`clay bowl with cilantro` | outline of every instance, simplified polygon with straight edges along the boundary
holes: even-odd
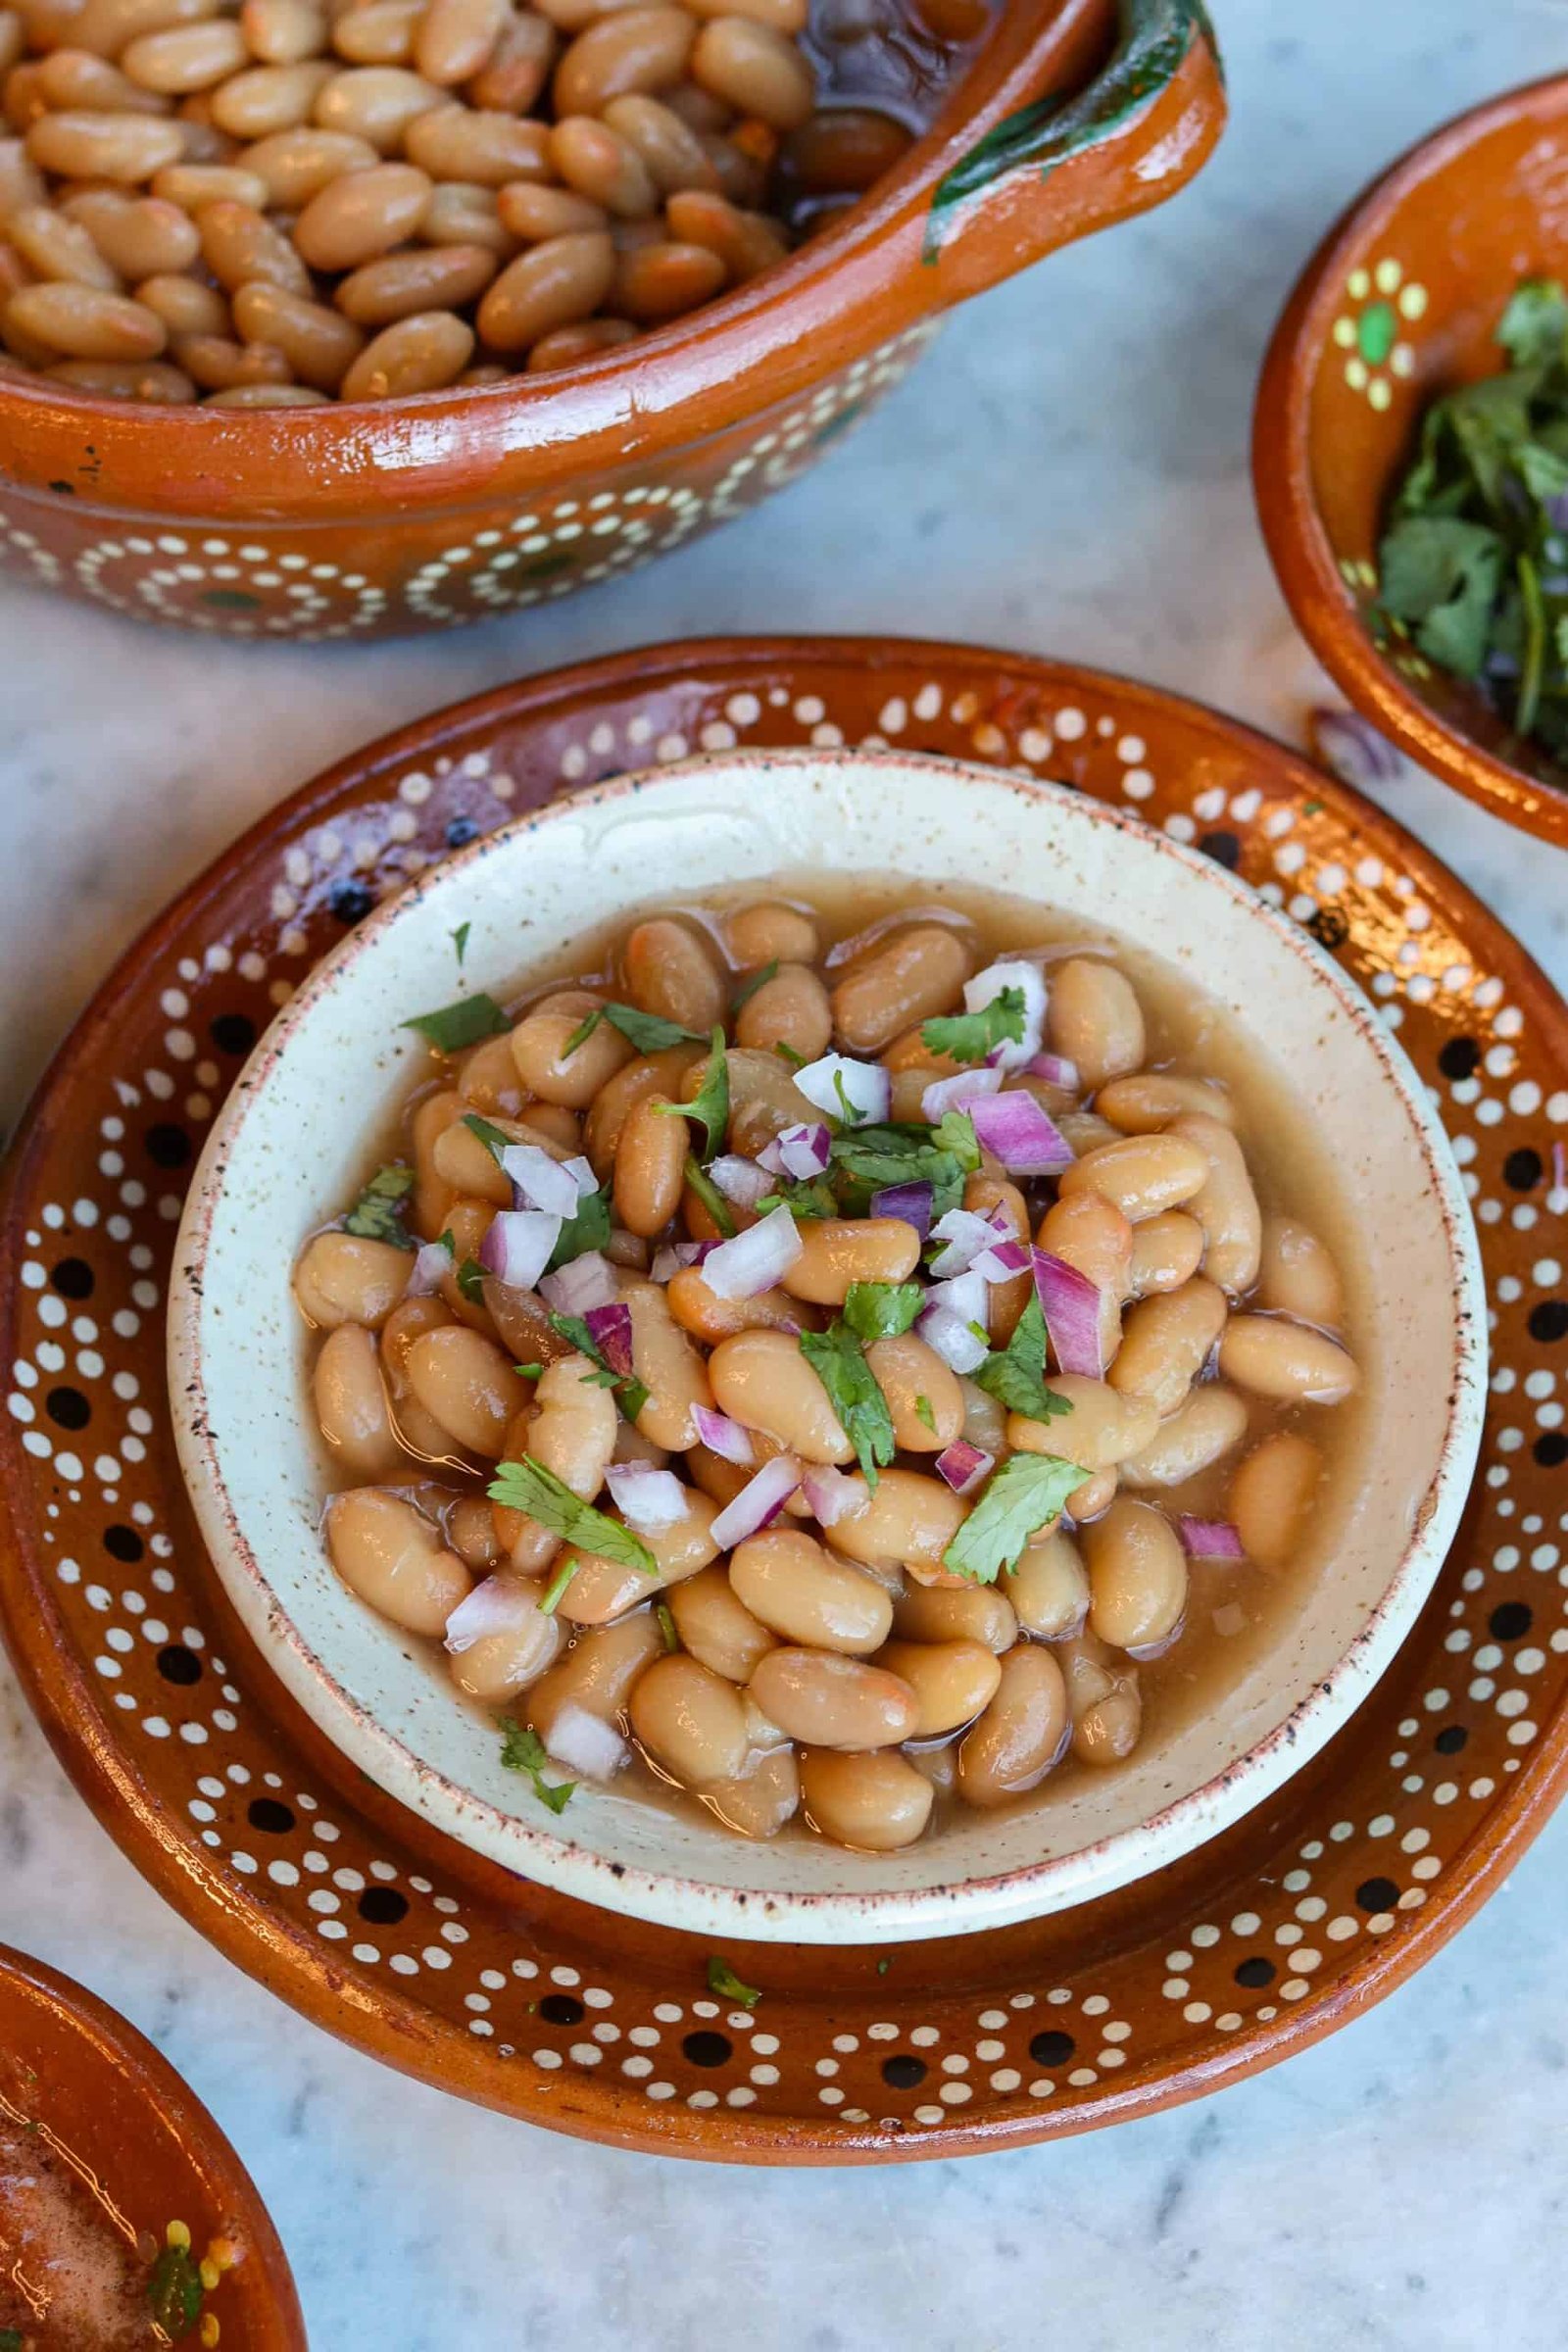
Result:
[[[1427,1592],[1456,1522],[1479,1441],[1485,1335],[1471,1224],[1446,1143],[1398,1048],[1317,945],[1214,863],[1061,788],[890,753],[725,756],[597,786],[474,844],[379,909],[308,980],[262,1042],[207,1147],[179,1236],[171,1299],[170,1381],[183,1469],[213,1559],[245,1627],[318,1728],[382,1789],[485,1859],[604,1906],[700,1933],[836,1943],[976,1930],[1076,1903],[1168,1863],[1264,1798],[1334,1732],[1383,1669]]]
[[[1416,761],[1509,821],[1557,842],[1568,842],[1568,282],[1560,205],[1561,157],[1568,134],[1568,76],[1508,93],[1446,125],[1396,162],[1331,229],[1292,293],[1267,354],[1254,412],[1253,481],[1268,551],[1298,624],[1355,710]],[[1368,735],[1358,763],[1377,776],[1379,744]]]

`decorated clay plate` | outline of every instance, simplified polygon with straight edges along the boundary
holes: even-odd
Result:
[[[45,2344],[75,2342],[91,2312],[103,2317],[106,2302],[151,2344],[232,2345],[236,2352],[306,2352],[304,2326],[283,2251],[250,2178],[210,2115],[151,2044],[102,2002],[49,1967],[0,1946],[0,2343],[27,2342],[36,2325]]]
[[[27,1688],[76,1782],[123,1848],[217,1945],[323,2025],[418,2077],[538,2122],[621,2143],[712,2158],[825,2161],[962,2152],[1084,2129],[1194,2094],[1283,2057],[1393,1986],[1456,1929],[1543,1823],[1566,1771],[1568,1446],[1557,1360],[1568,1338],[1568,1016],[1520,949],[1435,860],[1371,806],[1265,739],[1180,700],[1094,673],[960,648],[836,640],[714,643],[641,653],[505,691],[419,724],[314,783],[236,846],[146,935],[86,1014],[42,1089],[9,1167],[0,1289],[8,1321],[6,1632]],[[1054,1917],[957,1939],[832,1949],[708,1940],[613,1916],[519,1880],[399,1807],[339,1758],[260,1663],[225,1603],[184,1499],[163,1398],[164,1287],[185,1189],[216,1110],[263,1028],[320,955],[414,873],[558,791],[710,749],[847,743],[959,756],[1072,784],[1237,870],[1336,955],[1400,1037],[1449,1132],[1477,1216],[1494,1323],[1493,1401],[1471,1504],[1425,1613],[1350,1725],[1265,1805],[1167,1872]]]

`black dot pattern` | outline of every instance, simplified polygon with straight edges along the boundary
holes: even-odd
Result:
[[[1446,1755],[1453,1755],[1463,1750],[1468,1741],[1469,1734],[1465,1726],[1454,1724],[1443,1728],[1435,1737],[1434,1745],[1437,1751]]]
[[[925,2062],[911,2053],[899,2053],[884,2059],[881,2068],[882,2078],[889,2086],[896,2089],[914,2089],[926,2079],[927,2069]]]
[[[724,2034],[714,2031],[699,2030],[684,2036],[682,2045],[685,2056],[695,2066],[710,2069],[724,2065],[732,2056],[732,2044]]]
[[[465,846],[476,838],[479,828],[476,820],[469,816],[460,815],[450,820],[445,831],[445,838],[448,848],[457,849]]]
[[[375,903],[373,895],[365,884],[358,882],[344,882],[335,886],[330,893],[328,903],[332,913],[338,921],[347,927],[357,923],[369,913]]]
[[[168,1682],[178,1687],[190,1687],[201,1680],[203,1670],[200,1660],[194,1651],[181,1642],[165,1645],[157,1654],[156,1662],[159,1673]]]
[[[1247,1957],[1237,1965],[1234,1974],[1236,1984],[1249,1988],[1263,1988],[1273,1982],[1277,1973],[1275,1964],[1262,1954]]]
[[[216,1015],[210,1024],[209,1033],[216,1048],[225,1054],[239,1056],[248,1054],[255,1045],[257,1034],[255,1022],[246,1014],[238,1010]]]
[[[1375,1876],[1364,1881],[1356,1889],[1355,1900],[1358,1906],[1368,1913],[1379,1913],[1393,1910],[1397,1900],[1398,1890],[1394,1882],[1385,1877]]]
[[[1533,1623],[1533,1611],[1529,1604],[1520,1600],[1509,1600],[1497,1605],[1491,1613],[1489,1625],[1493,1637],[1499,1642],[1514,1642],[1523,1638],[1530,1630]]]
[[[357,1907],[361,1918],[372,1925],[391,1926],[399,1924],[409,1913],[408,1899],[395,1888],[377,1886],[366,1888],[359,1897]]]
[[[1555,1344],[1568,1335],[1568,1300],[1552,1299],[1540,1302],[1531,1311],[1527,1322],[1531,1336],[1542,1344]]]
[[[113,1557],[125,1564],[132,1564],[142,1558],[145,1547],[142,1539],[133,1528],[120,1523],[114,1523],[105,1530],[102,1540],[105,1550]]]
[[[50,1272],[50,1283],[62,1296],[72,1299],[84,1299],[92,1294],[95,1286],[95,1278],[89,1265],[79,1257],[70,1256],[59,1261]]]
[[[1558,1431],[1544,1432],[1536,1440],[1532,1450],[1535,1461],[1544,1468],[1559,1467],[1568,1457],[1568,1434]]]
[[[91,1409],[86,1397],[74,1387],[62,1385],[50,1389],[45,1398],[45,1408],[49,1416],[60,1428],[74,1432],[86,1428],[91,1418]]]
[[[183,1165],[190,1159],[192,1148],[188,1137],[180,1127],[172,1123],[161,1122],[147,1129],[144,1141],[149,1157],[160,1167],[173,1169]]]
[[[1310,934],[1326,949],[1333,952],[1341,948],[1348,937],[1349,927],[1348,917],[1339,907],[1323,906],[1316,909],[1305,925]]]
[[[247,1817],[252,1827],[269,1835],[280,1836],[290,1834],[296,1826],[296,1817],[291,1807],[275,1797],[263,1796],[252,1800],[247,1809]]]
[[[585,2014],[584,2004],[572,1995],[558,1992],[545,1995],[539,2002],[538,2014],[549,2023],[564,2027],[572,2027],[582,2022]]]
[[[1440,1068],[1445,1076],[1454,1081],[1461,1081],[1473,1075],[1480,1064],[1481,1051],[1478,1041],[1467,1036],[1458,1036],[1446,1042],[1440,1051],[1438,1058]]]
[[[1523,1147],[1509,1152],[1503,1163],[1503,1177],[1506,1184],[1515,1191],[1528,1192],[1540,1183],[1544,1170],[1544,1164],[1540,1152],[1529,1147]]]
[[[1200,835],[1197,846],[1216,862],[1233,871],[1240,865],[1241,844],[1238,835],[1228,830],[1213,830]]]
[[[1046,2030],[1034,2035],[1029,2044],[1031,2057],[1039,2064],[1047,2066],[1058,2066],[1066,2063],[1075,2053],[1076,2045],[1072,2036],[1060,2030]]]

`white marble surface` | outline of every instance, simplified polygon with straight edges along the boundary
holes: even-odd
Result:
[[[1417,1981],[1323,2046],[1212,2101],[1089,2139],[967,2164],[851,2175],[757,2175],[635,2158],[560,2140],[443,2099],[328,2041],[216,1956],[144,1886],[76,1801],[0,1667],[0,1934],[74,1971],[154,2035],[212,2105],[255,2171],[294,2259],[317,2352],[633,2346],[652,2352],[746,2342],[751,2352],[1011,2352],[1046,2344],[1075,2351],[1471,2352],[1501,2333],[1521,2352],[1560,2346],[1567,1922],[1568,1821],[1550,1829],[1494,1902]],[[632,580],[522,620],[374,650],[215,649],[6,586],[0,593],[0,1107],[6,1116],[131,930],[284,789],[370,733],[506,677],[609,649],[702,629],[906,629],[1079,657],[1183,688],[1291,735],[1317,684],[1275,592],[1253,522],[1246,451],[1252,381],[1276,308],[1322,227],[1382,161],[1461,106],[1564,64],[1565,0],[1217,0],[1233,83],[1234,124],[1207,174],[1171,208],[1067,254],[972,308],[870,426],[784,501]],[[1568,983],[1568,863],[1414,775],[1388,798]]]

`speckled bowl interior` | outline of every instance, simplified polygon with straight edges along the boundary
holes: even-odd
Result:
[[[1325,1742],[1381,1674],[1426,1597],[1458,1520],[1479,1444],[1485,1386],[1485,1320],[1473,1228],[1448,1149],[1415,1074],[1356,990],[1298,927],[1202,856],[1063,788],[892,753],[734,754],[618,780],[556,803],[459,855],[367,921],[303,986],[261,1043],[212,1134],[186,1203],[171,1288],[170,1379],[180,1458],[206,1542],[242,1622],[315,1724],[380,1787],[472,1848],[518,1873],[612,1909],[696,1932],[830,1943],[973,1931],[1068,1907],[1168,1864],[1259,1802]],[[415,1082],[425,1049],[399,1021],[453,993],[452,928],[467,921],[466,984],[502,991],[578,935],[631,906],[809,867],[992,886],[1114,928],[1193,976],[1290,1077],[1360,1210],[1371,1435],[1363,1484],[1306,1606],[1214,1713],[1041,1809],[970,1818],[900,1854],[868,1857],[800,1837],[761,1846],[610,1792],[583,1788],[558,1820],[502,1764],[494,1729],[457,1703],[437,1664],[338,1584],[318,1544],[322,1471],[305,1409],[303,1336],[287,1278],[301,1236],[335,1212],[362,1173],[367,1138]]]

